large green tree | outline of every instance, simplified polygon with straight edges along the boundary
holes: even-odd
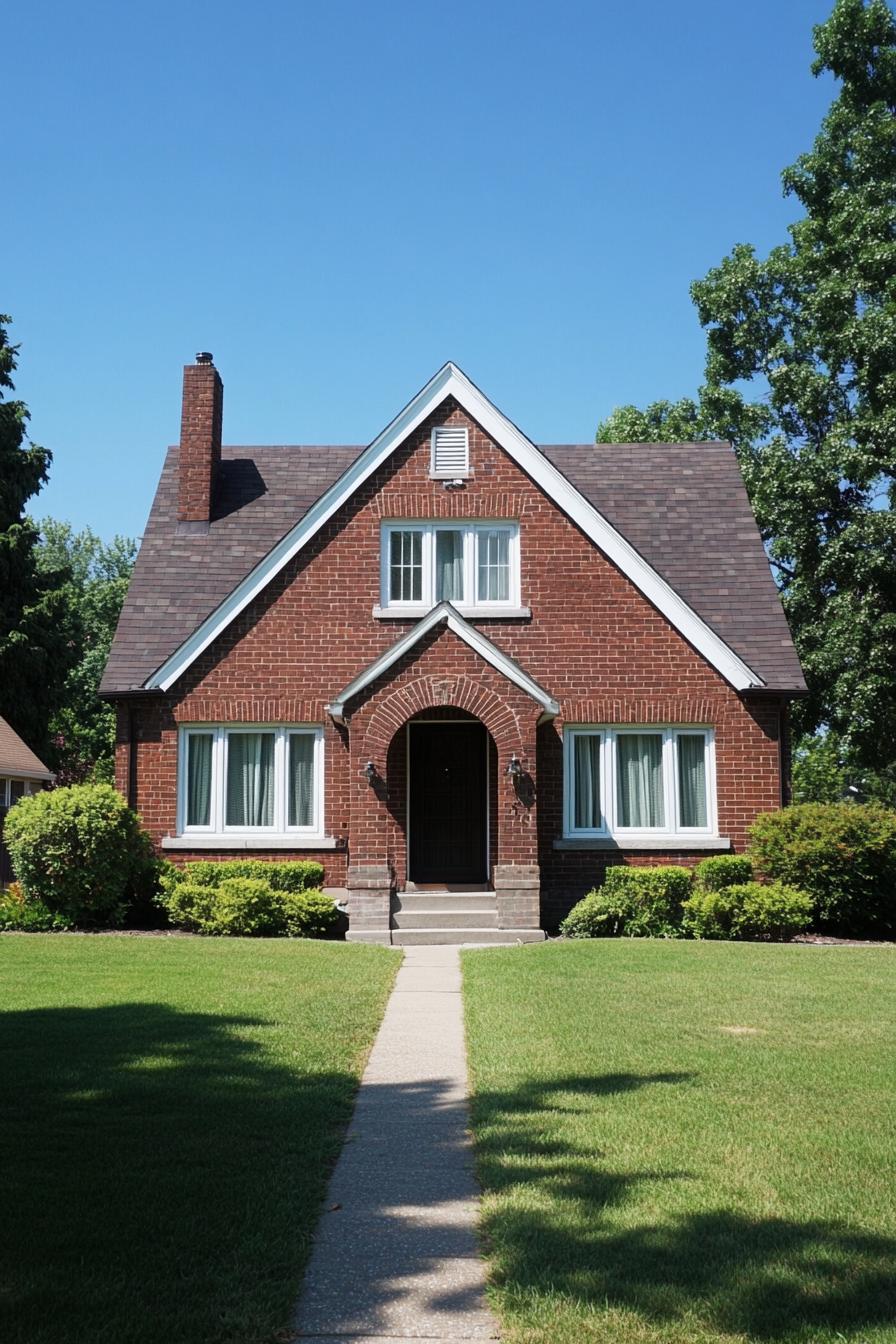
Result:
[[[97,693],[135,560],[137,545],[135,540],[116,535],[110,543],[103,542],[89,527],[76,533],[69,523],[47,518],[40,525],[41,536],[37,551],[38,569],[49,574],[68,573],[65,594],[70,624],[77,629],[77,659],[64,681],[60,703],[50,719],[50,730],[60,777],[65,783],[113,779],[115,716],[112,706],[100,700]]]
[[[36,558],[38,530],[25,513],[25,506],[47,479],[51,453],[29,441],[26,432],[29,413],[23,401],[9,398],[18,347],[9,343],[7,327],[11,319],[0,314],[0,713],[48,764],[54,764],[49,729],[50,718],[61,699],[62,686],[76,656],[76,636],[63,589],[65,573],[38,570]]]
[[[740,244],[691,289],[708,345],[705,382],[697,400],[618,409],[598,430],[599,441],[641,427],[644,439],[726,438],[734,442],[810,686],[810,698],[794,707],[797,726],[808,733],[822,726],[853,770],[892,773],[896,760],[896,21],[885,0],[838,0],[829,19],[814,29],[814,75],[831,72],[841,85],[811,150],[783,172],[784,191],[798,201],[804,213],[789,229],[789,239],[761,258],[749,244]]]

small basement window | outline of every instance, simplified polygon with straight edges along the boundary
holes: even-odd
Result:
[[[469,437],[467,428],[462,426],[438,426],[432,430],[431,475],[440,478],[461,478],[469,475]]]

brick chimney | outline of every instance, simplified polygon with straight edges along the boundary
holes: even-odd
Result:
[[[198,531],[207,530],[212,508],[216,477],[221,455],[223,385],[210,353],[201,352],[196,355],[196,362],[184,367],[182,419],[180,443],[178,491],[178,524],[183,530]]]

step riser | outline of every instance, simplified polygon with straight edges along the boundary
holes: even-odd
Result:
[[[497,913],[496,909],[488,910],[457,911],[440,909],[442,910],[392,912],[392,927],[404,929],[451,928],[462,930],[472,928],[492,928],[497,926]]]
[[[511,946],[521,942],[526,943],[545,941],[544,931],[533,929],[505,930],[490,928],[480,928],[467,930],[441,929],[393,929],[391,935],[392,944],[396,946],[429,945],[453,945],[464,943],[503,945]]]
[[[497,908],[496,898],[487,894],[472,894],[468,895],[440,894],[430,895],[402,893],[393,898],[393,910],[407,911],[454,910],[460,911],[467,910]]]

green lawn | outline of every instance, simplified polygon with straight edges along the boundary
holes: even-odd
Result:
[[[810,1344],[896,1341],[896,955],[893,950],[620,940],[464,953],[463,964],[479,1170],[486,1193],[482,1223],[491,1262],[494,1301],[510,1341],[538,1344],[702,1344],[750,1340]]]
[[[37,935],[0,935],[0,1096],[0,1339],[5,1344],[256,1344],[288,1324],[327,1177],[400,957],[383,949],[313,942]]]

